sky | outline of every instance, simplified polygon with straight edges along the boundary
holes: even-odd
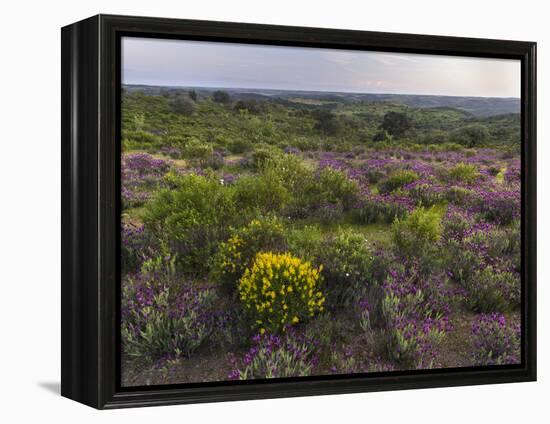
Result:
[[[122,83],[164,86],[246,88],[373,93],[419,94],[436,95],[494,97],[520,97],[520,61],[514,60],[470,58],[459,57],[294,47],[257,45],[195,41],[171,40],[124,37],[122,41]]]

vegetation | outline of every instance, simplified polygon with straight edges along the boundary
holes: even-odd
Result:
[[[514,363],[519,362],[520,260],[520,121],[512,102],[438,97],[288,92],[248,93],[235,89],[127,87],[122,95],[122,232],[121,236],[123,385],[134,385],[286,377],[341,373],[371,372]]]

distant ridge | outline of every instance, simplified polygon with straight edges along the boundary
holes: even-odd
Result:
[[[217,90],[223,90],[229,93],[233,99],[255,99],[259,100],[278,99],[289,101],[296,99],[310,99],[322,101],[329,103],[334,102],[375,102],[398,103],[417,108],[451,108],[463,111],[478,117],[487,117],[499,115],[520,113],[520,99],[515,98],[481,97],[401,94],[359,93],[314,91],[288,90],[244,88],[210,87],[183,87],[136,85],[123,85],[124,89],[131,91],[141,91],[150,95],[160,94],[170,91],[194,89],[199,95],[208,95]]]

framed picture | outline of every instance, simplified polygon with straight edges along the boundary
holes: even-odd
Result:
[[[199,21],[99,15],[62,28],[62,395],[99,409],[122,407],[528,381],[536,380],[536,43],[524,42]]]

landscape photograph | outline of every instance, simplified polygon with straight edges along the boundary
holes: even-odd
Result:
[[[516,365],[521,363],[521,180],[520,61],[511,60],[130,37],[123,37],[121,54],[120,121],[121,176],[120,297],[121,383],[122,387],[378,373]]]

